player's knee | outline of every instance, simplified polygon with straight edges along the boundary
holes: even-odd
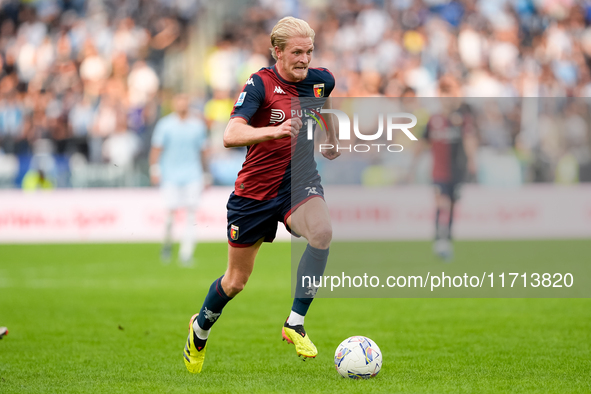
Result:
[[[311,246],[320,249],[327,249],[330,245],[332,238],[332,229],[330,225],[326,226],[319,226],[313,230],[310,238],[309,242]]]
[[[451,206],[451,201],[449,197],[450,196],[442,195],[438,198],[437,203],[437,208],[443,210],[449,210]]]
[[[229,288],[223,288],[226,293],[228,297],[233,297],[235,296],[243,290],[246,284],[246,281],[241,279],[233,279],[228,282],[227,287]]]

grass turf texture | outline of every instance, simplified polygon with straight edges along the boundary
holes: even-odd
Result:
[[[226,244],[199,244],[197,267],[189,269],[159,264],[159,244],[78,245],[0,245],[0,325],[9,326],[10,334],[0,342],[0,393],[76,392],[141,393],[191,392],[206,393],[346,393],[411,392],[416,393],[519,392],[562,393],[591,392],[591,299],[316,299],[308,315],[306,328],[319,350],[318,358],[304,362],[296,357],[293,346],[281,341],[280,328],[290,309],[289,244],[263,245],[254,272],[244,292],[228,305],[210,337],[204,370],[199,376],[187,373],[182,357],[189,317],[198,310],[209,285],[226,267]],[[591,244],[587,241],[499,242],[457,242],[456,259],[473,255],[482,248],[497,250],[495,254],[477,254],[494,262],[535,249],[535,258],[559,259],[563,256],[591,256]],[[337,344],[350,335],[365,335],[375,340],[383,352],[384,364],[379,376],[366,382],[343,379],[334,370],[333,359]],[[397,245],[404,259],[431,259],[429,242],[402,242]]]

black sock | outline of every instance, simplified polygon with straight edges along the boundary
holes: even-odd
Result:
[[[451,239],[451,231],[453,220],[453,215],[455,203],[452,199],[452,201],[450,207],[448,222],[447,227],[448,231],[447,232],[447,237],[450,241]]]
[[[222,276],[213,282],[205,299],[202,307],[197,318],[199,326],[204,330],[209,330],[217,320],[221,314],[223,309],[228,302],[232,299],[226,295],[221,285]]]
[[[325,269],[329,253],[329,249],[318,249],[313,247],[308,244],[303,254],[298,267],[297,275],[296,292],[292,307],[292,311],[305,316],[317,290],[313,287],[313,282],[320,283]],[[302,284],[302,278],[309,276],[310,280],[304,278],[304,284]]]
[[[438,207],[435,214],[435,238],[436,240],[440,239],[439,220],[440,214],[440,210]]]
[[[200,351],[204,348],[207,341],[207,339],[202,339],[197,336],[195,332],[194,333],[193,337],[195,346],[196,347],[198,351]],[[188,345],[189,347],[189,344]]]

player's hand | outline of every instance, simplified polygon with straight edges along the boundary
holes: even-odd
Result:
[[[156,164],[151,164],[149,168],[149,173],[151,184],[157,186],[158,184],[159,186],[161,173],[159,164],[155,163]]]
[[[205,172],[203,175],[203,183],[204,189],[209,189],[213,184],[213,177],[210,172]]]
[[[287,137],[293,137],[291,138],[297,137],[302,126],[303,125],[301,119],[297,118],[291,118],[286,121],[277,127],[276,132],[276,139]]]
[[[334,140],[330,140],[326,139],[325,144],[327,144],[331,145],[335,148],[328,149],[324,149],[322,150],[322,154],[325,158],[329,160],[333,160],[340,156],[342,154],[337,150],[338,142],[339,141]]]
[[[160,181],[160,177],[156,175],[152,174],[150,174],[150,178],[151,184],[155,186],[159,185]]]
[[[477,174],[477,165],[476,160],[472,159],[468,159],[467,164],[467,168],[468,172],[471,177],[475,178]]]
[[[401,178],[401,184],[410,184],[414,182],[414,171],[408,170]]]

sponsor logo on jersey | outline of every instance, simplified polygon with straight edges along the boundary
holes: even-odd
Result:
[[[254,78],[249,78],[246,83],[246,85],[252,85],[254,87],[255,85],[253,79]]]
[[[232,240],[236,240],[238,239],[239,231],[239,227],[235,225],[232,224],[231,226],[230,235]]]
[[[324,88],[325,84],[316,84],[313,86],[314,96],[317,98],[323,97],[324,95]]]
[[[241,106],[243,103],[245,99],[247,92],[241,92],[237,101],[235,105],[235,107]]]
[[[286,94],[281,87],[277,86],[275,86],[274,93],[285,94]]]
[[[271,109],[270,125],[271,124],[278,123],[284,121],[285,119],[285,114],[282,110],[278,109]]]

